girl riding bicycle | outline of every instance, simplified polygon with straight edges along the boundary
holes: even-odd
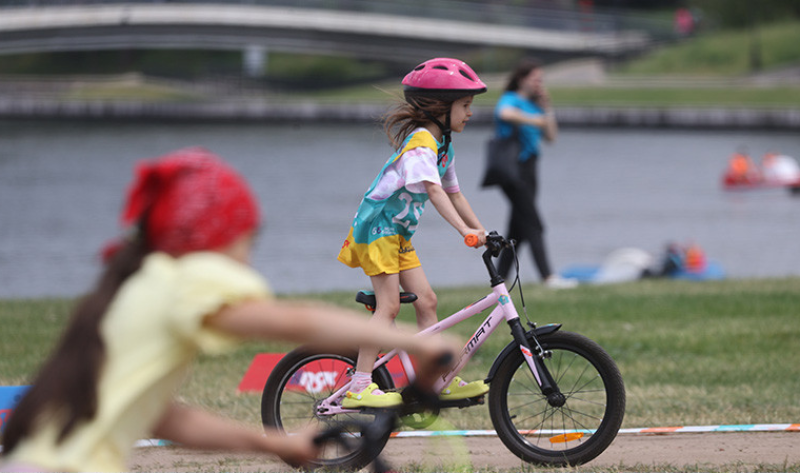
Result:
[[[5,427],[1,471],[124,471],[135,441],[152,434],[188,447],[278,454],[287,464],[304,464],[318,454],[308,429],[293,437],[252,429],[177,402],[173,396],[199,352],[218,353],[232,348],[237,340],[252,338],[306,342],[313,346],[345,348],[367,344],[407,347],[422,355],[430,367],[442,352],[453,352],[437,339],[422,339],[393,329],[369,330],[359,314],[318,304],[276,301],[271,297],[265,280],[248,265],[252,243],[260,221],[258,205],[245,180],[210,152],[196,148],[177,151],[159,159],[140,164],[121,219],[131,230],[126,240],[111,247],[105,271],[94,290],[78,306],[55,352],[46,362]]]
[[[463,236],[471,233],[479,236],[479,246],[485,242],[485,231],[460,189],[455,169],[451,132],[462,132],[472,114],[471,107],[473,96],[486,92],[486,86],[465,62],[448,58],[435,58],[422,63],[403,78],[405,101],[384,119],[384,128],[396,151],[383,166],[364,196],[338,257],[340,261],[351,267],[360,267],[371,279],[377,302],[376,309],[370,323],[371,328],[389,326],[398,315],[400,304],[399,289],[415,293],[418,297],[414,305],[419,328],[424,329],[437,322],[437,299],[425,275],[411,242],[426,202],[430,200],[442,217]],[[379,350],[373,347],[361,347],[351,387],[342,403],[345,408],[372,407],[388,407],[402,404],[401,396],[396,393],[383,393],[372,380],[371,373]],[[488,392],[488,387],[481,381],[466,383],[457,378],[441,393],[444,399],[461,399],[479,396]]]

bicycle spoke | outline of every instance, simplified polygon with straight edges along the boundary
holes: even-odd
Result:
[[[607,404],[604,402],[583,398],[575,396],[570,396],[567,398],[569,402],[569,400],[578,401],[578,402],[592,404],[598,407],[602,407],[604,408]]]
[[[569,408],[562,408],[562,415],[570,419],[575,423],[580,424],[581,430],[585,430],[589,431],[593,430],[575,418],[574,414],[576,414],[596,420],[601,421],[602,419],[596,416],[594,416],[581,412],[575,411]]]
[[[572,387],[567,391],[573,393],[582,391],[585,387],[597,381],[599,378],[595,377],[591,377],[583,384],[579,387],[576,387],[578,382],[583,378],[583,375],[588,368],[588,365],[581,374],[576,380]],[[599,380],[602,382],[602,379]]]

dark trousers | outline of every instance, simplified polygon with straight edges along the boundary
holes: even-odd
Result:
[[[517,240],[517,249],[528,243],[531,247],[534,262],[543,280],[552,275],[546,252],[544,240],[544,225],[536,206],[536,199],[538,190],[537,157],[534,156],[527,160],[519,163],[519,180],[501,187],[511,205],[511,213],[506,238]],[[498,265],[498,270],[501,276],[507,277],[513,262],[513,254],[507,250],[501,254]]]

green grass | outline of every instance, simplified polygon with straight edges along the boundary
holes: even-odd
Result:
[[[800,63],[800,51],[796,46],[800,41],[800,21],[791,21],[760,26],[755,35],[749,29],[723,31],[696,37],[673,46],[665,47],[621,67],[619,72],[627,74],[652,75],[677,74],[714,77],[737,76],[753,72],[751,60],[751,52],[755,43],[764,70]]]
[[[583,333],[603,345],[616,361],[625,379],[628,402],[624,427],[635,427],[800,422],[800,326],[797,313],[800,306],[800,277],[774,279],[691,282],[656,280],[605,286],[587,286],[568,291],[551,291],[538,286],[525,286],[525,298],[530,319],[540,324],[555,322],[564,324],[563,329]],[[26,384],[59,336],[75,301],[59,299],[0,300],[0,321],[8,334],[0,348],[0,385]],[[257,352],[282,352],[292,348],[287,344],[248,342],[226,356],[200,358],[179,394],[183,400],[255,426],[260,424],[260,393],[237,394],[236,387]],[[796,471],[797,465],[786,465],[777,457],[774,463],[744,466],[739,464],[707,466],[682,465],[678,456],[674,464],[622,465],[612,468],[585,467],[564,469],[543,468],[525,465],[513,471],[540,472],[562,472],[673,473],[690,471],[727,473]],[[481,406],[444,412],[438,428],[492,429],[486,406]],[[465,379],[482,379],[499,350],[510,340],[506,330],[501,329],[488,340],[464,372]],[[437,288],[441,315],[453,312],[485,295],[485,287]],[[302,296],[356,308],[351,291]],[[236,470],[235,464],[179,465],[199,471]],[[465,339],[471,335],[478,321],[468,321],[456,327],[458,336]],[[399,319],[413,323],[413,311],[405,306]],[[474,471],[469,467],[455,465],[446,471]],[[418,471],[428,471],[421,465]]]
[[[797,322],[797,309],[800,305],[800,278],[740,280],[698,283],[674,281],[646,281],[612,286],[582,287],[572,291],[550,292],[537,286],[525,287],[529,316],[535,323],[563,323],[564,329],[581,333],[599,342],[616,360],[626,382],[628,405],[624,427],[800,422],[800,363],[800,326]],[[0,385],[26,384],[57,338],[67,318],[72,300],[0,300],[0,322],[15,334],[0,345]],[[285,344],[247,342],[230,355],[199,358],[192,376],[179,393],[183,399],[246,422],[259,424],[260,394],[236,394],[236,388],[254,355],[261,352],[281,352],[291,347]],[[466,379],[482,379],[496,355],[509,340],[506,331],[501,329],[485,344],[463,374]],[[483,296],[484,288],[439,289],[440,314],[451,313]],[[491,428],[486,407],[476,407],[466,417],[461,410],[446,413],[445,420],[458,428]],[[351,292],[310,296],[353,308]],[[477,324],[470,321],[455,328],[462,339],[471,335]],[[413,312],[404,308],[400,318],[412,322]]]
[[[88,86],[77,86],[68,92],[62,95],[61,99],[71,101],[92,101],[115,100],[145,102],[188,102],[202,99],[202,95],[181,90],[175,87],[163,86],[148,84],[126,83],[111,83]]]

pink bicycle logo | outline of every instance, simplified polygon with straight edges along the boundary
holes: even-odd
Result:
[[[291,378],[287,384],[287,389],[306,392],[310,394],[317,394],[327,390],[334,390],[340,387],[350,379],[347,373],[349,366],[348,364],[338,360],[331,363],[329,359],[327,363],[315,362],[305,366],[303,370],[296,372]]]
[[[316,372],[308,371],[303,371],[297,384],[303,388],[306,392],[313,394],[319,393],[329,388],[335,388],[340,377],[340,373],[336,371],[320,371]]]

